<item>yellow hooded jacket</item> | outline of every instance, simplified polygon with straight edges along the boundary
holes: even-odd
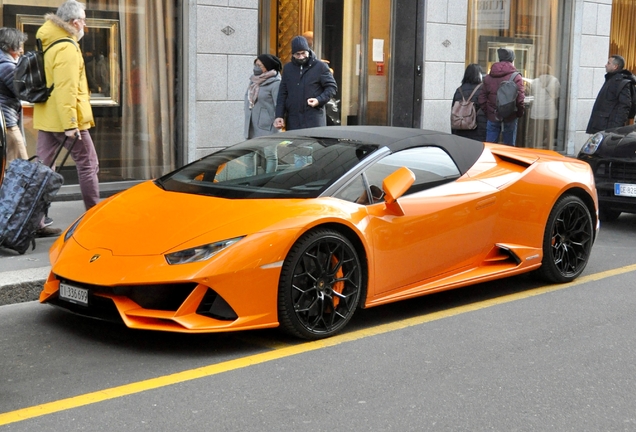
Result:
[[[34,129],[50,132],[61,132],[74,129],[85,130],[95,125],[90,102],[90,97],[83,58],[77,42],[77,32],[74,27],[58,18],[55,14],[46,14],[46,22],[41,26],[36,35],[42,42],[42,47],[45,51],[49,45],[60,38],[71,38],[73,42],[56,44],[46,53],[44,58],[47,87],[55,86],[47,102],[34,103]]]

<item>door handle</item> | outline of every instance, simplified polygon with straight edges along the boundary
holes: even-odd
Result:
[[[416,67],[416,72],[418,77],[422,76],[422,66],[418,64]]]

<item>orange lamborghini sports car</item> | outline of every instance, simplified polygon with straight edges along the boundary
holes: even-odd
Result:
[[[357,310],[531,271],[552,282],[568,282],[579,276],[587,264],[598,227],[597,196],[589,164],[548,151],[523,149],[474,141],[440,132],[392,127],[338,126],[285,132],[240,143],[203,158],[155,180],[148,181],[103,201],[74,222],[53,245],[50,254],[52,269],[39,300],[85,316],[122,322],[130,328],[192,333],[230,331],[277,327],[306,340],[328,337],[342,330]]]

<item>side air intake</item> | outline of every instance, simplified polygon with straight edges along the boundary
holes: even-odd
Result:
[[[212,289],[208,289],[197,309],[197,314],[220,320],[232,321],[238,318],[237,314],[235,312],[225,300],[214,291]]]

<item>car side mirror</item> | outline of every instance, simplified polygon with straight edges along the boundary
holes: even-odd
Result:
[[[382,187],[384,193],[384,197],[387,209],[398,215],[403,215],[404,213],[397,200],[399,198],[411,187],[415,180],[415,176],[413,172],[406,167],[401,167],[383,180]]]

